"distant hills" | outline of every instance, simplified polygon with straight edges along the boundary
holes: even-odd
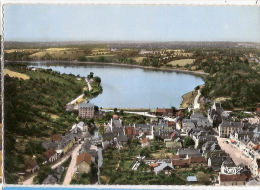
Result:
[[[78,41],[56,42],[26,42],[10,41],[6,41],[5,44],[5,49],[24,48],[37,48],[60,47],[82,47],[92,45],[105,45],[110,48],[151,48],[155,49],[170,48],[176,49],[197,48],[244,48],[255,48],[260,49],[260,43],[248,42],[230,42],[220,41],[214,42],[206,41],[199,42],[191,41],[193,42],[177,41],[165,42],[161,42],[133,41]]]

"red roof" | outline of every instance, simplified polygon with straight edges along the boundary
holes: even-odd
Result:
[[[37,165],[36,161],[34,160],[28,160],[26,163],[26,169],[32,169],[36,167]]]
[[[149,139],[145,138],[142,140],[141,139],[141,143],[145,143],[149,142]]]
[[[170,138],[171,136],[171,140],[176,134],[175,132],[172,132]]]
[[[173,159],[177,160],[175,159],[180,159],[179,155],[172,155],[171,159],[173,160]]]
[[[126,135],[135,135],[135,131],[134,127],[126,127],[125,130]]]
[[[260,113],[260,107],[257,107],[256,110],[256,112]]]
[[[173,121],[168,121],[168,126],[175,126],[177,124]]]
[[[175,166],[188,166],[189,164],[189,159],[175,159],[177,160],[173,159],[172,160],[172,165]]]
[[[47,150],[47,151],[43,153],[45,157],[45,158],[49,159],[51,157],[55,154],[56,154],[56,151],[52,150],[54,149],[51,149]]]
[[[54,134],[56,135],[52,135],[51,140],[54,141],[61,141],[62,136],[59,134]]]
[[[78,165],[82,162],[84,161],[88,164],[90,165],[91,163],[91,157],[92,159],[91,155],[84,152],[82,153],[77,156],[76,165]]]
[[[119,116],[115,114],[114,116],[113,114],[113,119],[119,119]]]
[[[158,163],[153,163],[149,165],[152,167],[157,167],[158,165]]]
[[[189,159],[190,163],[206,163],[206,161],[204,157],[200,156],[198,157],[190,157]]]
[[[176,115],[177,116],[179,116],[184,117],[184,113],[180,110],[179,110]]]
[[[174,111],[172,109],[158,108],[156,110],[157,113],[171,113]]]
[[[246,181],[248,177],[247,175],[243,174],[225,175],[227,174],[219,174],[219,180],[223,182],[234,181]]]

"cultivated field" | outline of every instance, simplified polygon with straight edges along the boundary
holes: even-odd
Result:
[[[26,80],[30,78],[28,75],[16,72],[12,71],[8,69],[4,69],[4,75],[10,75],[8,76],[13,77],[21,79]]]
[[[196,59],[181,59],[179,60],[175,60],[168,63],[166,64],[169,64],[173,66],[177,66],[178,65],[182,67],[188,64],[192,64],[195,60]]]

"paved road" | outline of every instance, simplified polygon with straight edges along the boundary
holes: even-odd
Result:
[[[217,137],[218,142],[222,150],[223,150],[228,154],[229,154],[232,159],[236,165],[238,165],[242,163],[243,164],[244,164],[248,166],[250,166],[252,159],[246,156],[238,149],[229,143],[224,142],[228,140],[227,138],[221,138]]]
[[[74,172],[75,174],[76,168],[76,160],[78,153],[78,152],[80,149],[82,145],[83,144],[79,144],[78,146],[77,144],[77,148],[76,146],[74,150],[73,150],[71,155],[72,157],[71,161],[66,174],[63,182],[63,185],[69,185],[73,176]]]

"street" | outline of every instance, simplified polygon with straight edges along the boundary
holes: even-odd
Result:
[[[232,159],[236,165],[242,164],[241,163],[246,165],[249,166],[250,166],[252,159],[246,156],[238,149],[234,147],[229,143],[224,142],[228,140],[227,138],[223,138],[217,137],[217,138],[219,145],[223,151],[224,150],[227,154],[229,154]]]
[[[76,168],[76,163],[77,155],[82,145],[83,144],[79,144],[72,152],[71,157],[71,161],[65,176],[63,183],[63,185],[69,185],[73,176],[74,172],[75,174]]]

